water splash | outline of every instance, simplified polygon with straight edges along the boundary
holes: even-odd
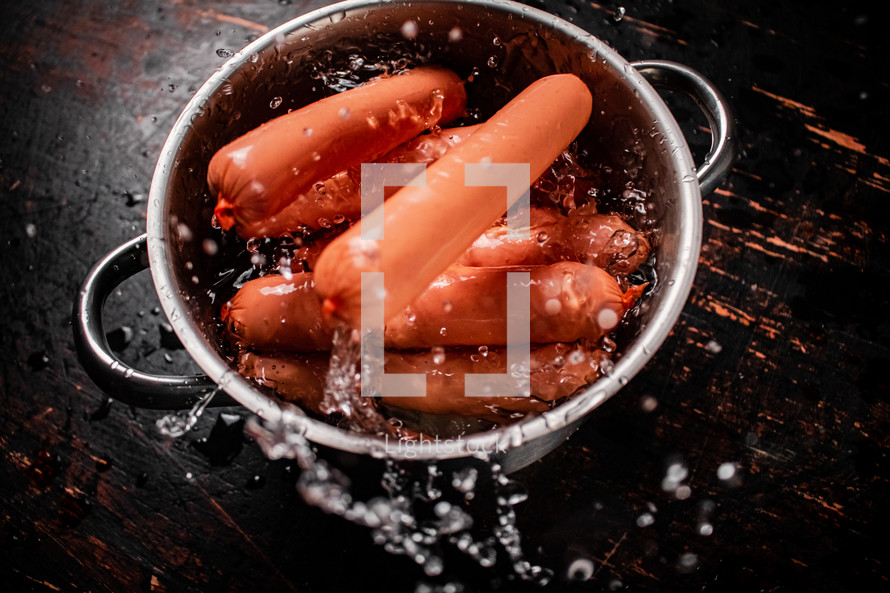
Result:
[[[214,397],[220,390],[218,388],[211,391],[206,395],[197,401],[190,410],[181,411],[165,415],[156,421],[156,426],[159,433],[170,438],[178,438],[184,435],[195,426],[206,408]]]
[[[476,458],[455,469],[447,469],[435,464],[407,464],[385,456],[380,477],[381,495],[357,501],[352,494],[352,483],[349,476],[318,457],[305,437],[305,417],[290,408],[283,408],[280,418],[273,422],[256,418],[247,420],[246,431],[259,445],[269,459],[294,458],[301,471],[295,487],[307,503],[371,530],[372,540],[391,554],[407,556],[416,562],[428,578],[445,574],[445,555],[449,550],[460,552],[485,568],[494,567],[502,558],[511,578],[544,585],[552,578],[552,571],[529,562],[523,551],[514,506],[528,498],[524,488],[517,482],[508,478],[498,463]],[[483,485],[490,485],[494,501],[494,509],[468,505]],[[481,526],[494,525],[490,530]]]
[[[344,428],[375,434],[388,434],[393,427],[376,408],[375,399],[364,395],[379,373],[371,373],[372,369],[364,369],[366,381],[362,383],[363,374],[360,365],[360,355],[361,345],[358,331],[339,326],[335,331],[332,341],[331,359],[320,410],[324,414],[335,417],[340,417]]]

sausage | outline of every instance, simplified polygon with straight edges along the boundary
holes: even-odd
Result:
[[[273,390],[283,399],[300,404],[305,409],[320,415],[330,357],[330,352],[317,352],[305,354],[288,354],[264,355],[245,350],[240,353],[237,358],[238,371],[243,376],[255,380],[260,384]]]
[[[246,220],[235,227],[241,237],[247,239],[255,237],[277,237],[287,232],[294,232],[304,228],[317,229],[338,221],[359,219],[361,212],[361,196],[360,192],[361,166],[353,166],[317,183],[299,195],[282,210],[265,218]],[[475,131],[479,125],[451,128],[418,136],[397,147],[378,161],[385,163],[429,163],[441,157],[449,148],[462,141]],[[391,195],[395,191],[388,188],[387,193]]]
[[[214,215],[224,231],[239,225],[247,225],[275,214],[317,182],[362,162],[371,162],[424,131],[458,118],[466,107],[466,93],[463,82],[453,71],[438,67],[419,67],[400,74],[376,79],[364,85],[327,97],[265,123],[223,147],[210,160],[207,179],[211,193],[218,195]]]
[[[504,224],[493,225],[471,245],[457,261],[460,265],[480,267],[530,265],[542,265],[564,260],[596,265],[613,274],[628,274],[634,271],[647,260],[650,252],[650,243],[643,234],[636,231],[618,216],[601,214],[571,214],[567,216],[552,208],[532,207],[530,213],[531,228],[512,230]]]
[[[532,397],[464,397],[464,378],[467,373],[505,372],[505,350],[491,347],[484,356],[475,348],[451,348],[438,352],[418,352],[388,351],[385,358],[385,371],[395,373],[426,373],[426,395],[422,397],[382,397],[379,402],[387,407],[436,414],[450,414],[504,421],[513,413],[543,412],[551,408],[554,403],[593,382],[600,375],[599,364],[610,355],[600,350],[593,351],[574,344],[555,343],[532,347],[530,376]],[[238,358],[239,373],[275,391],[280,398],[299,404],[309,411],[319,414],[329,362],[328,353],[294,354],[261,354],[245,351]]]
[[[295,196],[291,202],[280,211],[266,216],[245,217],[236,224],[235,229],[238,235],[245,239],[273,237],[278,237],[286,233],[300,232],[304,229],[317,229],[339,220],[359,218],[361,211],[359,195],[360,174],[351,167],[317,183]]]
[[[502,345],[507,343],[507,273],[521,268],[466,268],[453,266],[440,276],[400,314],[386,322],[385,341],[387,346],[399,348],[426,348],[436,346],[471,345]],[[594,341],[615,327],[627,308],[627,303],[616,279],[600,268],[574,262],[560,262],[546,266],[527,267],[530,275],[530,339],[532,343],[573,342],[582,338]]]
[[[331,348],[331,333],[323,322],[320,302],[315,292],[312,273],[295,273],[290,280],[278,274],[271,274],[246,282],[222,308],[221,317],[228,335],[234,343],[268,351],[282,350],[306,352],[310,351],[327,350]]]
[[[593,382],[599,375],[599,363],[608,355],[602,351],[592,351],[578,345],[561,343],[534,346],[530,352],[531,397],[465,397],[464,378],[468,373],[505,373],[506,351],[501,348],[490,348],[484,356],[475,348],[449,348],[444,353],[429,351],[414,353],[388,352],[385,362],[385,371],[395,373],[426,373],[426,397],[381,397],[381,403],[388,406],[436,414],[451,414],[486,417],[499,410],[509,412],[542,412],[551,408],[554,402]]]
[[[573,214],[566,216],[553,209],[532,206],[530,213],[531,226],[515,231],[500,223],[491,227],[472,244],[458,259],[455,264],[468,267],[495,267],[544,265],[565,261],[573,261],[599,266],[613,275],[627,275],[638,269],[648,258],[651,252],[651,244],[644,234],[635,230],[618,216],[603,214]],[[304,262],[309,270],[313,270],[319,256],[335,237],[327,236],[305,242],[295,251],[293,260]]]
[[[441,275],[401,313],[387,322],[384,334],[384,346],[399,348],[429,348],[435,346],[486,345],[503,345],[507,343],[507,273],[521,268],[469,268],[453,266]],[[318,275],[308,272],[295,274],[290,280],[278,275],[268,275],[245,283],[231,300],[224,305],[222,317],[231,338],[246,347],[266,352],[327,350],[331,348],[332,328],[322,319],[320,302],[314,289]],[[551,265],[526,268],[530,275],[530,339],[532,343],[573,342],[583,338],[594,342],[615,326],[638,293],[622,293],[617,280],[600,268],[574,262],[561,262]]]
[[[534,82],[484,123],[465,141],[456,146],[427,168],[427,185],[404,187],[370,215],[375,222],[381,220],[385,241],[363,239],[362,230],[367,217],[338,237],[323,252],[316,265],[316,288],[324,299],[324,312],[349,326],[358,327],[361,320],[361,272],[383,272],[385,287],[384,321],[400,312],[464,251],[518,199],[519,193],[502,198],[505,192],[499,188],[465,185],[465,164],[528,163],[529,177],[520,181],[525,191],[583,129],[591,113],[592,97],[585,83],[571,73],[546,76]]]

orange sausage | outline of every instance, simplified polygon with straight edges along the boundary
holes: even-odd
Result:
[[[401,313],[387,322],[384,334],[385,346],[399,348],[429,348],[435,346],[485,345],[490,346],[507,344],[507,273],[519,268],[469,268],[453,266],[441,275]],[[231,338],[246,347],[266,352],[282,351],[301,352],[330,349],[332,332],[322,319],[320,302],[315,292],[312,273],[297,273],[289,280],[277,275],[269,275],[247,282],[224,307],[222,317]],[[530,266],[530,338],[533,343],[573,342],[582,338],[594,341],[613,328],[636,296],[623,294],[616,280],[602,269],[574,262],[561,262],[548,266]]]
[[[548,410],[554,402],[593,382],[599,375],[599,364],[609,355],[602,351],[592,351],[576,345],[556,343],[533,347],[531,351],[531,397],[464,397],[464,377],[469,373],[502,373],[506,370],[504,349],[491,348],[484,357],[476,348],[452,348],[440,352],[387,352],[384,365],[388,373],[426,373],[426,395],[422,397],[382,397],[379,402],[389,407],[438,414],[455,414],[503,421],[512,413],[542,412]],[[238,358],[239,372],[274,390],[279,397],[299,404],[309,411],[319,413],[329,361],[327,353],[267,355],[244,351]]]
[[[507,343],[507,272],[518,268],[462,268],[454,265],[441,275],[401,313],[386,322],[385,341],[387,346],[399,348],[426,348],[435,346],[480,345],[502,345]],[[530,339],[532,343],[573,342],[582,338],[594,341],[615,327],[626,310],[625,298],[615,278],[600,268],[574,262],[561,262],[552,265],[530,267]]]
[[[373,220],[381,219],[385,241],[362,239],[362,221],[348,230],[324,250],[316,266],[316,286],[325,301],[325,312],[354,327],[360,324],[361,298],[361,272],[383,272],[385,285],[384,320],[401,311],[465,251],[520,195],[507,195],[501,188],[465,185],[465,164],[482,163],[529,164],[529,177],[520,181],[526,190],[582,130],[591,115],[592,97],[586,85],[573,74],[561,74],[545,77],[533,83],[494,115],[467,139],[427,168],[427,185],[402,188],[382,206],[384,212],[372,213]]]
[[[277,237],[287,232],[295,232],[302,228],[319,229],[328,223],[359,219],[361,212],[361,197],[360,192],[361,166],[353,166],[313,185],[310,189],[300,194],[282,210],[267,217],[244,221],[236,227],[238,234],[245,239],[256,237]],[[429,163],[441,157],[449,148],[462,141],[475,131],[477,125],[458,128],[452,128],[421,135],[399,146],[378,161],[385,163]],[[387,191],[391,195],[395,191]]]
[[[208,182],[211,192],[219,197],[214,214],[222,228],[227,230],[236,225],[247,225],[275,214],[317,182],[362,162],[371,162],[424,131],[452,120],[461,115],[465,109],[466,97],[463,81],[450,70],[437,67],[419,67],[400,74],[376,79],[366,84],[320,100],[270,121],[226,145],[215,154],[209,163]]]
[[[243,376],[255,380],[260,384],[273,390],[283,399],[297,403],[307,410],[319,414],[323,398],[330,358],[330,352],[318,352],[300,355],[296,354],[261,355],[248,351],[243,351],[237,358],[238,371]]]
[[[221,318],[231,339],[236,343],[268,351],[284,350],[305,352],[331,349],[331,336],[322,319],[321,304],[315,292],[312,273],[297,273],[289,280],[280,275],[271,274],[246,282],[231,299],[222,306]]]
[[[532,207],[530,214],[531,228],[514,231],[503,224],[493,226],[477,239],[456,262],[461,265],[482,267],[528,265],[542,265],[565,260],[597,265],[613,274],[629,274],[647,260],[650,252],[650,244],[643,234],[636,231],[618,216],[601,214],[572,214],[566,216],[551,208]]]
[[[244,217],[236,224],[235,229],[238,235],[245,239],[272,237],[279,237],[285,233],[301,232],[304,228],[317,229],[344,219],[351,219],[359,217],[361,212],[361,202],[357,199],[361,175],[351,167],[313,185],[299,194],[279,212],[266,216]]]

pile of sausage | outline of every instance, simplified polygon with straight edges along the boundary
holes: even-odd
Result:
[[[551,168],[588,122],[593,101],[589,90],[579,78],[565,73],[536,80],[484,123],[448,128],[466,112],[465,82],[447,68],[424,66],[379,78],[276,118],[223,147],[210,161],[208,183],[217,200],[215,217],[221,227],[247,240],[330,226],[329,221],[353,221],[343,233],[304,242],[296,253],[307,271],[283,274],[271,272],[247,282],[222,306],[221,319],[241,373],[317,414],[322,399],[335,327],[360,327],[362,272],[384,273],[385,367],[387,373],[426,373],[426,397],[381,397],[379,403],[388,409],[471,416],[497,422],[519,414],[542,411],[599,377],[601,363],[611,355],[598,346],[642,293],[642,287],[627,286],[626,277],[649,257],[649,241],[617,216],[596,213],[593,203],[566,211],[549,200],[533,200],[527,208],[530,226],[518,230],[506,224],[504,213],[541,177],[554,174]],[[531,397],[463,397],[466,373],[506,373],[508,272],[527,271],[530,278]],[[425,166],[425,182],[386,189],[384,206],[362,218],[361,163],[419,163]],[[523,163],[529,176],[505,187],[467,183],[467,165]]]

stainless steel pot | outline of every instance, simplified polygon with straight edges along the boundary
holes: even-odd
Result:
[[[369,59],[397,43],[406,44],[404,23],[414,23],[410,44],[464,75],[478,68],[496,97],[499,81],[520,89],[541,75],[572,71],[587,83],[594,94],[594,115],[581,137],[595,157],[613,168],[634,168],[634,186],[650,194],[658,222],[657,287],[644,303],[611,373],[556,409],[503,429],[467,436],[459,447],[412,450],[410,457],[416,460],[466,457],[476,451],[498,451],[501,464],[508,472],[538,459],[564,441],[589,413],[619,391],[657,351],[679,316],[693,282],[701,241],[701,195],[711,192],[728,172],[736,155],[733,121],[726,104],[712,84],[686,66],[664,61],[627,62],[593,35],[552,15],[521,4],[501,0],[382,2],[352,0],[314,11],[274,29],[233,56],[197,92],[174,125],[161,154],[150,188],[146,234],[125,244],[97,263],[86,277],[75,304],[75,335],[81,360],[94,381],[111,396],[137,406],[159,409],[186,409],[218,385],[228,396],[216,398],[215,405],[237,403],[272,423],[286,415],[293,428],[314,443],[358,455],[405,457],[407,452],[384,447],[381,438],[341,430],[292,410],[242,378],[224,359],[208,291],[214,279],[212,257],[201,247],[211,232],[212,198],[206,194],[206,166],[214,152],[228,141],[280,113],[269,106],[273,97],[293,98],[295,107],[313,100],[313,87],[319,84],[311,65],[360,50]],[[175,377],[151,375],[126,366],[112,354],[105,340],[101,317],[105,298],[119,282],[149,266],[162,306],[178,337],[207,376]],[[697,168],[675,119],[654,88],[660,85],[685,92],[694,99],[711,121],[712,147],[704,162]]]

